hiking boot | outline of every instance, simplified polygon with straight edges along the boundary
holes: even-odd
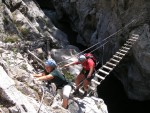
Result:
[[[73,94],[74,95],[76,96],[79,95],[79,89],[76,89]]]

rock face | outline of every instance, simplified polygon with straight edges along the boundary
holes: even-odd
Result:
[[[13,107],[14,104],[16,108],[17,106],[19,111],[20,109],[20,112],[34,112],[32,113],[36,112],[35,108],[33,106],[27,99],[25,96],[26,95],[24,95],[15,88],[15,84],[13,80],[9,77],[8,76],[2,67],[0,67],[1,77],[1,85],[0,83],[1,94],[0,94],[3,99],[8,101],[11,105],[12,104]],[[12,107],[13,108],[9,108],[12,113],[15,109]]]
[[[131,99],[142,100],[150,100],[150,92],[149,88],[150,78],[150,71],[149,66],[150,62],[149,45],[149,30],[150,14],[149,10],[150,2],[147,0],[78,0],[52,0],[47,4],[51,3],[50,8],[55,11],[55,15],[53,19],[60,21],[67,18],[67,22],[71,25],[71,30],[77,33],[76,42],[88,47],[107,39],[111,35],[117,32],[117,34],[112,36],[103,47],[105,48],[99,48],[95,53],[100,63],[105,63],[120,47],[125,41],[128,37],[130,33],[135,33],[140,35],[138,42],[134,46],[133,48],[123,61],[119,65],[114,72],[121,76],[116,76],[122,83],[126,92]],[[25,59],[26,55],[21,57],[20,53],[24,53],[26,50],[26,48],[34,50],[36,48],[42,48],[47,55],[50,51],[52,53],[59,52],[59,50],[54,51],[53,48],[57,49],[68,48],[78,49],[69,44],[69,40],[73,37],[67,37],[67,35],[63,32],[54,26],[50,19],[46,16],[40,8],[34,1],[30,0],[2,0],[2,4],[0,0],[0,48],[1,62],[0,64],[3,68],[1,68],[4,75],[12,78],[7,80],[10,81],[13,79],[18,86],[16,89],[13,84],[13,87],[7,87],[7,90],[1,83],[1,93],[0,97],[5,101],[0,102],[0,104],[5,104],[0,109],[3,113],[4,110],[13,112],[17,112],[25,110],[29,110],[31,106],[36,112],[39,105],[37,101],[41,95],[41,90],[36,91],[41,88],[33,86],[32,79],[31,84],[27,83],[30,74],[34,72],[34,68],[30,65],[27,59]],[[44,101],[46,105],[43,105],[41,109],[45,112],[54,110],[54,112],[58,112],[53,109],[50,105],[52,104],[53,100],[52,92],[48,92]],[[8,95],[9,89],[14,91],[18,93],[24,100],[24,101],[30,105],[23,105],[19,100],[18,102],[14,99],[12,95]],[[62,60],[57,54],[53,54],[57,61]],[[11,100],[7,100],[3,94],[6,94]],[[63,112],[69,112],[65,110],[63,110],[60,106],[59,110]],[[107,112],[105,106],[103,111],[101,110],[102,113]],[[11,82],[5,85],[9,86],[15,82]],[[33,99],[26,97],[25,95],[31,96]],[[62,56],[64,57],[68,57],[68,54]],[[21,94],[17,89],[20,89],[22,92]],[[7,107],[5,102],[9,103]],[[34,92],[33,96],[30,92]],[[26,87],[29,85],[28,90]],[[4,73],[3,69],[6,71]],[[85,112],[85,109],[82,111]],[[120,30],[120,32],[116,31]],[[35,105],[33,108],[33,104]],[[20,48],[21,50],[17,49]]]
[[[123,73],[119,72],[120,73],[119,76],[120,76],[119,78],[122,82],[124,85],[126,91],[129,97],[133,99],[140,100],[148,100],[150,99],[149,97],[150,93],[149,89],[150,77],[150,72],[149,68],[150,64],[150,55],[149,46],[150,38],[149,25],[146,24],[141,27],[140,27],[133,31],[136,32],[140,33],[140,38],[135,44],[132,50],[134,52],[128,57],[132,59],[132,60],[129,59],[127,60],[131,62],[126,64],[128,65],[122,65],[124,64],[119,65],[121,66],[120,68],[123,68],[127,71],[125,72],[128,76],[126,77],[122,77],[125,76]],[[119,71],[124,70],[122,69]]]
[[[24,0],[25,1],[20,0],[16,1],[14,0],[10,1],[6,1],[4,0],[4,3],[1,8],[2,9],[1,12],[3,15],[1,24],[4,24],[4,28],[5,35],[7,32],[7,36],[2,39],[4,40],[9,37],[10,33],[12,35],[17,35],[18,41],[21,37],[22,40],[31,41],[36,41],[44,39],[46,40],[50,40],[51,44],[51,47],[63,47],[69,44],[69,43],[67,40],[67,36],[63,32],[58,29],[52,24],[50,19],[46,17],[42,10],[32,1]]]
[[[81,113],[79,112],[88,113],[108,113],[107,108],[105,105],[103,100],[102,99],[98,99],[94,97],[89,97],[91,98],[87,97],[82,98],[84,99],[76,98],[74,99],[79,101],[70,102],[70,107],[69,108],[71,111],[71,113]],[[81,108],[79,106],[86,106]],[[98,108],[100,109],[97,109]]]
[[[140,36],[138,41],[130,52],[120,65],[116,69],[117,74],[121,76],[117,78],[122,81],[126,92],[129,98],[139,100],[149,100],[150,95],[149,90],[149,63],[150,65],[148,48],[149,46],[149,27],[150,15],[149,11],[150,2],[146,0],[134,0],[130,1],[124,0],[108,0],[110,1],[102,0],[67,0],[65,1],[53,0],[53,4],[55,8],[57,17],[55,16],[57,20],[60,20],[67,16],[73,31],[77,32],[78,34],[77,38],[77,42],[89,47],[96,43],[101,41],[116,32],[118,35],[113,35],[111,40],[105,45],[103,49],[101,48],[95,52],[99,61],[105,63],[120,47],[132,32],[139,34]],[[117,30],[122,30],[118,34]],[[101,59],[103,56],[103,62]],[[101,54],[103,50],[103,55]]]
[[[43,12],[34,1],[30,0],[2,0],[0,3],[0,76],[1,74],[0,81],[0,112],[5,113],[38,113],[36,112],[45,113],[72,113],[71,109],[66,109],[62,108],[62,99],[59,93],[57,93],[51,85],[48,86],[47,82],[41,81],[36,81],[32,75],[34,73],[38,71],[33,65],[34,59],[29,56],[27,52],[28,49],[38,54],[42,57],[45,57],[41,60],[45,61],[50,54],[54,53],[53,55],[56,61],[58,61],[63,58],[67,57],[71,54],[75,54],[73,53],[80,50],[76,47],[71,45],[70,44],[65,33],[58,29],[53,25],[51,21]],[[107,107],[104,103],[104,101],[95,97],[93,101],[95,112],[102,113],[107,113]],[[78,106],[79,109],[83,109],[87,110],[89,105],[88,103],[81,99],[79,103],[83,104],[83,102],[85,106]],[[57,56],[55,53],[59,52],[60,47],[62,49],[66,48],[70,48],[72,51],[66,50],[66,55],[61,52],[61,56]],[[95,104],[98,104],[102,106],[101,108]],[[72,97],[68,101],[72,100],[74,101]],[[37,61],[36,64],[40,64]],[[41,64],[40,66],[37,68],[41,68]],[[83,113],[84,111],[79,112]],[[91,99],[90,97],[87,98]],[[70,107],[70,105],[67,106]]]

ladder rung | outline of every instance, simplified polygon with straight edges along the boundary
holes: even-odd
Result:
[[[89,85],[88,84],[88,88],[94,91],[96,88]]]
[[[112,56],[121,60],[122,58],[122,57],[115,55]]]
[[[118,49],[122,52],[126,53],[129,52],[121,49]]]
[[[115,67],[117,65],[109,62],[106,62],[106,64],[110,65]]]
[[[101,69],[98,70],[98,71],[104,74],[108,75],[109,73]]]
[[[96,76],[102,80],[103,80],[105,79],[106,78],[99,75],[96,73],[95,72],[95,76]]]
[[[76,87],[75,83],[74,82],[72,85],[75,89]]]
[[[93,79],[91,81],[97,84],[97,85],[101,85],[99,84],[101,83]]]
[[[111,71],[112,70],[114,69],[105,65],[102,66],[102,67]]]
[[[125,54],[119,52],[115,52],[119,55],[125,56]]]
[[[79,92],[83,94],[84,94],[84,90],[82,90],[83,86],[82,85],[79,89]],[[75,83],[73,84],[72,85],[76,90],[76,86]]]
[[[126,44],[125,42],[124,46],[128,46],[131,47],[133,45]]]
[[[137,41],[135,39],[129,38],[131,39],[127,39],[130,41]]]
[[[121,47],[124,49],[129,50],[131,48],[125,47]]]
[[[139,37],[139,35],[137,34],[131,34],[132,36]]]
[[[133,36],[130,38],[135,39],[137,40],[138,38]]]
[[[84,94],[84,89],[83,91],[80,87],[79,90],[79,92],[83,94]]]
[[[112,61],[119,63],[119,61],[112,58],[109,60]]]
[[[126,41],[126,43],[131,44],[134,42],[128,41]]]

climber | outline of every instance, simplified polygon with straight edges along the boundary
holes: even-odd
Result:
[[[83,97],[86,96],[87,96],[88,90],[88,85],[89,85],[92,78],[94,78],[95,65],[96,65],[93,59],[89,57],[88,59],[85,55],[86,54],[82,55],[81,54],[78,58],[78,61],[75,61],[68,64],[64,65],[64,67],[68,67],[68,66],[77,64],[81,64],[83,68],[79,75],[76,77],[75,82],[77,87],[76,88],[74,94],[75,95],[79,94],[80,83],[83,82],[84,92]]]
[[[70,84],[66,79],[62,73],[58,71],[56,62],[52,59],[48,59],[45,63],[45,69],[43,73],[32,75],[37,78],[34,80],[46,80],[52,83],[55,83],[57,89],[63,89],[63,101],[62,106],[65,108],[67,108],[68,104],[68,101],[72,88]]]

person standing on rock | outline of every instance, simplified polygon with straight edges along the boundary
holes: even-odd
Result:
[[[68,104],[68,101],[72,88],[68,81],[67,81],[65,77],[62,73],[58,71],[56,62],[52,59],[48,59],[45,63],[45,69],[43,73],[37,74],[32,75],[37,78],[35,79],[38,80],[46,80],[50,82],[51,83],[55,83],[57,89],[63,89],[63,101],[62,106],[65,108],[67,108]]]
[[[87,58],[86,55],[87,54],[88,56],[88,54],[91,55],[90,53],[87,53],[83,55],[81,55],[78,57],[78,61],[72,62],[68,64],[64,65],[64,67],[69,67],[67,66],[81,64],[83,68],[79,75],[76,77],[75,82],[77,87],[76,88],[74,94],[75,95],[79,94],[79,91],[80,83],[83,82],[84,91],[85,91],[83,95],[83,96],[87,96],[88,88],[89,83],[90,83],[92,78],[94,78],[94,72],[96,63],[94,61],[92,57],[90,58],[91,57]]]

